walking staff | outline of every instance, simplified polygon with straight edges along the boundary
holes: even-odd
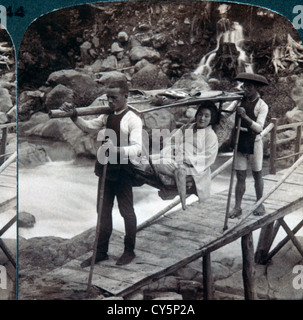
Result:
[[[100,190],[100,195],[99,199],[100,203],[97,213],[97,222],[95,239],[93,249],[93,255],[91,261],[90,271],[88,280],[87,293],[89,294],[91,287],[93,272],[96,258],[97,252],[98,241],[100,233],[101,215],[102,211],[104,194],[105,183],[107,171],[107,163],[105,163],[103,167]]]
[[[228,197],[226,211],[224,224],[223,229],[224,232],[228,227],[228,221],[230,205],[232,192],[234,176],[235,172],[235,161],[236,161],[238,145],[240,132],[241,123],[241,119],[239,116],[236,128],[236,133],[234,150],[233,155],[233,160],[232,164],[231,177],[230,181]]]

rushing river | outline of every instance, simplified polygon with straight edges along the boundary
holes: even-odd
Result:
[[[97,178],[93,173],[93,161],[87,161],[79,163],[72,161],[56,161],[37,166],[33,168],[19,168],[19,212],[25,211],[34,215],[36,219],[36,223],[34,227],[29,229],[20,228],[19,234],[26,238],[37,236],[57,236],[67,238],[74,236],[96,225],[96,206]],[[134,194],[135,210],[137,215],[138,225],[159,211],[167,206],[171,202],[162,200],[158,195],[158,190],[149,186],[146,185],[134,188]],[[116,202],[113,213],[114,229],[124,231],[124,224],[117,207]],[[217,182],[213,187],[217,190],[221,185],[221,189],[226,187],[226,183]],[[189,202],[198,200],[195,196],[191,196],[188,200]]]
[[[19,235],[23,237],[28,238],[39,236],[56,236],[66,238],[70,238],[96,225],[97,218],[96,207],[97,178],[93,172],[93,167],[94,163],[91,161],[79,162],[69,161],[57,161],[51,162],[31,168],[19,168],[19,212],[25,211],[34,215],[36,219],[36,225],[32,228],[20,228]],[[138,225],[168,205],[171,201],[163,201],[158,195],[158,190],[154,188],[144,185],[143,187],[134,187],[134,194],[135,210],[137,215]],[[215,179],[212,184],[212,193],[221,191],[228,188],[229,182],[229,176],[225,175]],[[124,224],[115,203],[113,215],[114,228],[121,231],[124,231]],[[302,209],[286,217],[287,222],[292,229],[302,218]],[[277,241],[286,235],[281,229]],[[190,196],[189,202],[198,200],[195,196]],[[298,235],[303,235],[302,229]]]

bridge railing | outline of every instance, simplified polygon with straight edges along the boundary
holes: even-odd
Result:
[[[2,124],[0,125],[0,129],[2,133],[0,143],[0,166],[4,163],[6,159],[10,154],[6,154],[6,146],[8,133],[8,129],[11,128],[16,127],[16,123],[14,122],[12,123]]]
[[[276,174],[276,162],[282,160],[290,158],[294,158],[294,162],[298,160],[303,151],[300,151],[302,140],[302,130],[303,122],[299,122],[281,125],[278,125],[278,119],[273,118],[271,123],[273,126],[271,130],[270,143],[270,174]],[[277,149],[280,145],[294,141],[294,148],[293,152],[285,156],[277,157]],[[278,134],[277,133],[291,128],[295,133],[288,138],[278,139]]]

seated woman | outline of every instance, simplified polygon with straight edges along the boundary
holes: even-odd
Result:
[[[215,162],[218,151],[218,141],[217,136],[212,127],[214,125],[218,123],[218,111],[216,105],[210,101],[205,101],[199,107],[195,115],[195,122],[184,126],[178,130],[164,143],[164,147],[159,154],[150,155],[150,164],[145,166],[145,172],[152,172],[157,175],[164,186],[166,185],[167,177],[174,179],[181,199],[183,209],[185,210],[186,186],[186,181],[192,181],[194,186],[191,190],[191,193],[195,193],[201,201],[210,195],[210,191],[211,175],[210,166]]]

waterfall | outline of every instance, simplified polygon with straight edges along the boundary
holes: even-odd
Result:
[[[245,72],[248,72],[253,73],[252,54],[249,58],[243,49],[243,44],[245,40],[243,32],[243,28],[238,22],[234,22],[232,26],[232,30],[228,30],[223,36],[223,42],[228,43],[234,43],[239,53],[238,61],[240,68],[243,67]]]
[[[219,32],[216,40],[217,44],[215,49],[206,54],[201,60],[198,66],[194,72],[194,74],[201,75],[205,76],[208,80],[213,70],[213,62],[217,55],[220,47],[224,44],[233,44],[238,52],[239,56],[237,58],[238,66],[237,71],[243,71],[253,73],[252,55],[248,56],[243,48],[243,44],[245,40],[243,32],[243,27],[237,22],[233,22],[231,25],[229,20],[223,17],[218,23],[219,27],[223,30]]]
[[[211,64],[214,59],[215,58],[220,45],[220,40],[222,36],[222,34],[220,34],[217,38],[217,44],[216,48],[208,53],[204,56],[199,64],[198,68],[194,71],[194,74],[201,75],[203,75],[208,79],[212,71]]]

